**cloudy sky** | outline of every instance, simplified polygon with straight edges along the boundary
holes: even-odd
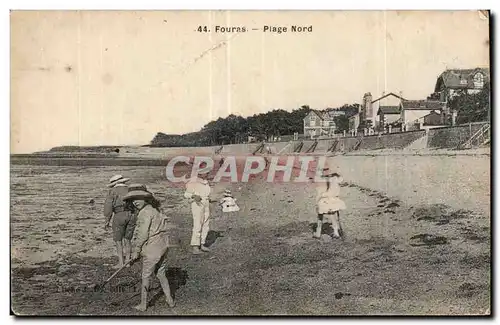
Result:
[[[375,98],[385,92],[402,92],[407,99],[423,99],[432,92],[438,75],[447,68],[487,67],[489,63],[489,21],[476,11],[447,12],[345,11],[231,11],[140,11],[32,12],[11,13],[11,152],[18,153],[45,150],[58,145],[146,144],[159,132],[179,134],[198,130],[209,121],[232,113],[247,116],[277,108],[291,110],[307,104],[314,108],[336,107],[348,103],[360,103],[364,92],[371,92]],[[314,27],[311,33],[263,33],[263,26],[288,27],[293,25]],[[247,33],[214,33],[216,26],[247,27]],[[196,32],[197,26],[207,26],[213,32]]]

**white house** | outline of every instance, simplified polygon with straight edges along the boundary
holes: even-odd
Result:
[[[323,136],[333,136],[336,130],[336,126],[334,120],[335,116],[345,115],[344,111],[333,110],[325,112],[320,111],[316,110],[311,110],[307,116],[303,119],[304,127],[304,135],[309,136],[312,138]]]
[[[456,116],[456,112],[451,112],[448,103],[449,99],[454,97],[465,91],[469,94],[479,93],[483,89],[485,85],[490,83],[490,72],[489,68],[481,68],[477,67],[472,69],[448,69],[439,75],[436,81],[434,92],[428,99],[438,100],[445,103],[444,110],[445,121],[449,116]]]
[[[392,92],[385,94],[384,92],[382,96],[374,100],[373,99],[372,94],[369,92],[364,94],[362,104],[360,107],[360,111],[354,116],[350,117],[349,126],[349,131],[357,130],[360,124],[364,121],[370,121],[373,128],[377,129],[380,123],[380,119],[376,117],[380,115],[379,109],[382,107],[399,107],[401,101],[405,98]]]
[[[400,106],[401,115],[401,119],[402,123],[411,129],[415,125],[424,123],[424,118],[430,114],[434,114],[438,113],[444,117],[444,111],[445,103],[443,102],[431,100],[402,100]]]
[[[488,68],[476,68],[472,69],[449,69],[443,72],[437,79],[434,92],[439,94],[439,100],[442,102],[446,102],[449,97],[452,97],[461,90],[465,90],[470,94],[479,92],[490,80],[490,72]]]

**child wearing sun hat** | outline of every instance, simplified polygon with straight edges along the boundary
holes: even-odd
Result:
[[[320,238],[323,220],[325,218],[330,220],[333,230],[333,238],[343,238],[343,230],[340,223],[340,211],[347,209],[344,201],[339,198],[340,194],[340,185],[343,181],[343,177],[339,173],[339,169],[332,157],[327,157],[326,165],[323,169],[322,181],[318,183],[316,200],[317,224],[316,230],[313,236],[315,238]]]

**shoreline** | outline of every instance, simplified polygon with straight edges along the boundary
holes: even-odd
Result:
[[[96,166],[100,165],[107,166],[162,166],[174,157],[182,155],[191,156],[196,156],[187,151],[185,152],[180,151],[178,155],[167,154],[167,152],[149,153],[132,153],[108,155],[104,154],[70,153],[59,153],[13,154],[10,155],[10,163],[13,165],[42,165],[46,164],[50,166],[59,165],[79,165]],[[318,157],[328,155],[332,155],[337,157],[348,156],[456,156],[480,156],[491,157],[491,147],[481,148],[459,150],[445,149],[434,149],[432,148],[408,150],[410,149],[393,149],[365,150],[343,153],[339,152],[331,153],[324,152],[318,153],[275,154],[264,155],[270,157],[309,156]],[[241,157],[252,156],[251,153],[243,153],[233,152],[235,153],[212,154],[208,156],[214,157],[231,156]],[[199,156],[207,156],[208,155],[206,154]]]

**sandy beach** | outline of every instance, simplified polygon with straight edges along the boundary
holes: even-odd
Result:
[[[9,120],[10,186],[10,316],[220,316],[448,316],[492,316],[492,174],[491,141],[494,134],[492,106],[491,23],[490,10],[353,10],[166,10],[146,10],[139,8],[127,10],[9,10]],[[189,179],[209,171],[210,194],[206,184],[188,183]],[[127,239],[132,237],[134,264],[116,268],[131,258]],[[210,204],[210,230],[205,228],[206,204]],[[139,222],[128,213],[141,209]],[[127,181],[135,187],[112,188]],[[327,215],[321,229],[316,228],[325,211]]]
[[[89,314],[96,315],[308,315],[427,315],[487,314],[490,306],[490,262],[489,157],[468,159],[476,174],[465,168],[466,174],[453,174],[449,169],[465,165],[463,160],[454,165],[445,160],[431,168],[422,161],[411,160],[419,166],[414,177],[402,178],[405,170],[416,171],[397,156],[400,166],[391,161],[397,176],[382,184],[379,173],[367,167],[367,157],[341,157],[338,162],[345,174],[341,196],[348,208],[342,215],[342,225],[346,233],[346,240],[333,240],[325,234],[320,241],[311,237],[315,218],[313,184],[269,183],[258,179],[246,184],[215,183],[214,191],[218,193],[229,186],[242,209],[236,217],[221,216],[215,208],[209,239],[212,252],[199,256],[190,255],[188,249],[192,221],[188,205],[182,197],[182,188],[170,186],[166,181],[163,167],[111,166],[101,167],[11,166],[11,236],[12,310],[21,315]],[[101,282],[115,271],[110,267],[116,263],[111,233],[104,231],[103,203],[107,179],[117,172],[145,184],[167,205],[174,205],[166,210],[179,227],[180,247],[170,252],[168,278],[175,292],[177,307],[170,309],[161,297],[159,283],[154,280],[155,295],[146,313],[137,313],[131,308],[139,302],[140,262],[118,275],[102,292],[92,292],[92,286]],[[436,169],[446,167],[439,188]],[[355,173],[356,166],[363,166],[363,173]],[[486,190],[480,190],[476,183],[481,183]],[[462,199],[468,193],[469,201]]]

